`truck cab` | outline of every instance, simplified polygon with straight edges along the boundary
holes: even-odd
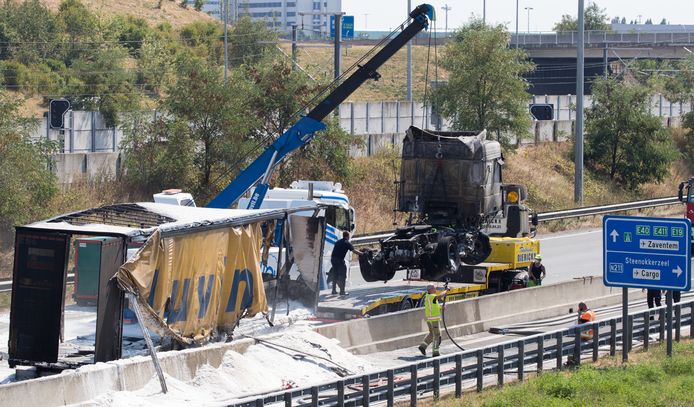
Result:
[[[312,205],[316,206],[321,205],[325,206],[324,213],[326,220],[326,231],[324,239],[323,260],[320,280],[321,289],[327,289],[327,272],[331,269],[330,258],[336,241],[341,239],[343,231],[353,232],[355,228],[355,212],[342,188],[342,184],[329,181],[315,181],[299,180],[291,183],[290,188],[273,188],[268,191],[259,209],[289,208]],[[272,248],[266,265],[263,270],[264,274],[276,276],[277,256],[278,252],[277,248]],[[239,199],[238,208],[246,208],[251,198],[244,197]],[[289,216],[311,216],[312,213],[298,212]],[[352,253],[349,252],[346,259],[348,263],[348,279]]]

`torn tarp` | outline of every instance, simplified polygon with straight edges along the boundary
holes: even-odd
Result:
[[[134,258],[125,263],[115,275],[122,290],[134,293],[146,316],[146,326],[162,335],[170,336],[184,344],[200,343],[209,339],[212,334],[218,331],[231,332],[240,318],[267,311],[267,303],[260,270],[261,238],[261,221],[243,226],[218,228],[197,232],[163,237],[159,230],[155,231]]]

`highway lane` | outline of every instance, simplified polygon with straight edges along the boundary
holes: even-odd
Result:
[[[601,229],[592,229],[590,230],[574,231],[557,233],[538,236],[540,243],[540,250],[547,273],[544,283],[555,283],[569,281],[575,278],[589,276],[602,276],[602,242]]]

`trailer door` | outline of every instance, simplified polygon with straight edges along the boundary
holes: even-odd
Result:
[[[65,293],[65,286],[69,241],[69,235],[63,233],[22,229],[18,228],[16,232],[10,322],[9,347],[9,361],[11,368],[26,361],[41,362],[57,362]]]

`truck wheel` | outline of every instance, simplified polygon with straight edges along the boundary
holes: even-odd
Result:
[[[472,251],[462,258],[462,261],[467,264],[474,265],[478,264],[484,261],[490,255],[492,251],[490,241],[488,236],[482,233],[477,233],[472,244]]]
[[[460,265],[460,257],[457,248],[457,243],[453,235],[440,238],[434,251],[431,257],[431,261],[422,261],[422,274],[423,279],[433,281],[438,281],[446,275],[450,273],[456,273]]]
[[[406,298],[400,302],[400,311],[407,310],[414,308],[414,305],[411,299],[410,298]]]
[[[395,274],[395,270],[391,270],[385,262],[381,259],[376,259],[373,250],[366,249],[361,256],[359,256],[360,271],[363,277],[366,282],[387,281],[393,278]]]
[[[434,252],[434,258],[439,267],[447,272],[455,273],[460,265],[460,257],[457,248],[457,243],[453,236],[447,236],[440,238]]]

